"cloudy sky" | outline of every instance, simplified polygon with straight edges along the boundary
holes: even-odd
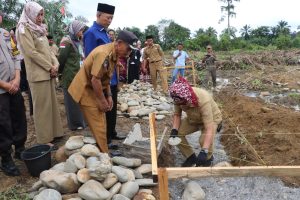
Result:
[[[221,2],[217,0],[151,0],[147,1],[139,0],[70,0],[69,9],[73,14],[73,16],[83,15],[89,20],[89,26],[94,21],[98,2],[107,3],[116,6],[114,18],[110,28],[125,27],[130,27],[134,26],[139,28],[143,31],[147,26],[152,24],[156,25],[162,19],[171,19],[181,25],[190,29],[192,33],[200,28],[206,28],[210,26],[214,27],[219,33],[226,27],[227,22],[225,21],[220,24],[218,22],[221,16]],[[291,27],[292,31],[297,30],[297,26],[300,25],[299,15],[300,1],[298,0],[286,0],[282,1],[276,0],[240,0],[240,2],[235,2],[235,12],[237,13],[236,18],[231,18],[231,25],[235,27],[239,30],[243,25],[247,24],[254,28],[262,25],[273,26],[277,25],[278,21],[283,20],[288,22]]]

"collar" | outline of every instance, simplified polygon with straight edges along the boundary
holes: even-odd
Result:
[[[101,25],[99,24],[95,21],[94,20],[93,26],[99,30],[100,31],[102,31],[106,29]]]

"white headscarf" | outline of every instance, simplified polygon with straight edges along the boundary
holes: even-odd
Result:
[[[80,32],[85,26],[85,24],[77,20],[74,20],[69,26],[69,34],[73,40],[77,38],[77,36],[76,36],[78,32]]]
[[[46,27],[44,24],[38,25],[34,22],[36,22],[36,19],[40,11],[44,8],[37,3],[32,1],[27,3],[25,5],[21,16],[17,26],[17,34],[22,33],[20,34],[24,34],[25,32],[25,26],[29,26],[31,30],[37,33],[42,36],[46,35]]]

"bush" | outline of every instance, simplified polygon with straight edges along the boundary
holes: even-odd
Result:
[[[292,47],[292,40],[290,35],[280,35],[277,39],[276,37],[275,44],[276,45],[278,49],[287,49]]]

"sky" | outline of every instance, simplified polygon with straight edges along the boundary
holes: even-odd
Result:
[[[137,27],[143,31],[148,25],[157,25],[161,19],[170,19],[187,28],[193,33],[200,28],[204,28],[205,29],[211,26],[215,28],[219,34],[227,27],[227,20],[219,24],[219,20],[222,16],[221,9],[222,2],[215,0],[150,0],[146,1],[140,0],[68,0],[71,2],[68,6],[69,11],[75,16],[81,15],[86,17],[89,21],[88,25],[91,25],[96,18],[97,5],[99,2],[113,5],[116,7],[113,21],[110,28]],[[286,21],[291,27],[291,31],[296,31],[299,24],[300,26],[299,15],[300,0],[286,0],[282,1],[276,0],[241,0],[234,3],[235,7],[236,17],[231,18],[231,26],[235,27],[239,31],[244,25],[248,24],[252,29],[262,25],[271,26],[276,26],[280,20]]]

